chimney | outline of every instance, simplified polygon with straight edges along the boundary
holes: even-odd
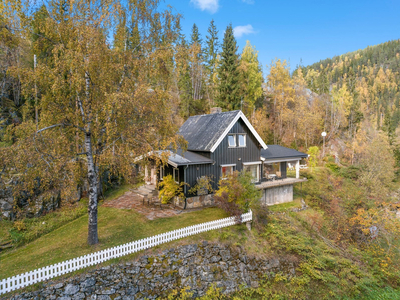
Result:
[[[210,114],[222,113],[222,108],[218,107],[212,107],[210,110]]]

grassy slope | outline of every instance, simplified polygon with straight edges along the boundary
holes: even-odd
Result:
[[[110,208],[99,207],[99,216],[98,218],[100,243],[93,247],[88,246],[86,242],[87,236],[87,215],[82,216],[23,246],[13,250],[0,254],[0,278],[4,278],[44,266],[56,263],[82,255],[103,249],[179,228],[217,219],[225,217],[225,213],[217,209],[208,209],[186,213],[170,218],[166,218],[149,221],[143,216],[132,210],[122,210]]]

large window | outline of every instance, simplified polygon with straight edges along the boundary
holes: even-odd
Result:
[[[278,163],[264,163],[264,175],[263,173],[264,178],[269,178],[272,174],[272,176],[277,175],[279,178],[280,176],[280,162],[276,162]]]
[[[246,135],[244,134],[238,134],[238,146],[241,147],[246,147]]]
[[[228,141],[229,147],[236,147],[236,136],[234,135],[228,135]]]
[[[257,165],[244,165],[244,170],[251,173],[251,174],[253,178],[253,182],[258,182],[260,181],[259,176],[259,164],[255,164]]]
[[[232,165],[222,165],[221,168],[221,177],[222,179],[226,179],[228,176],[229,175],[233,173],[234,171],[234,167],[236,166]]]

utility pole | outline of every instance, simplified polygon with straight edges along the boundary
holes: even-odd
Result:
[[[321,134],[323,138],[323,153],[322,157],[326,156],[325,155],[325,138],[327,134],[325,131],[321,133]]]

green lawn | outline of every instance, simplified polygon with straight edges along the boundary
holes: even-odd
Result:
[[[226,217],[224,212],[215,208],[210,208],[181,214],[177,216],[169,218],[164,218],[151,221],[147,219],[133,210],[124,210],[102,207],[100,205],[98,220],[99,244],[95,246],[88,246],[86,242],[87,236],[87,215],[82,216],[23,246],[4,253],[0,253],[0,279],[66,260],[82,255],[129,242],[179,228]]]

